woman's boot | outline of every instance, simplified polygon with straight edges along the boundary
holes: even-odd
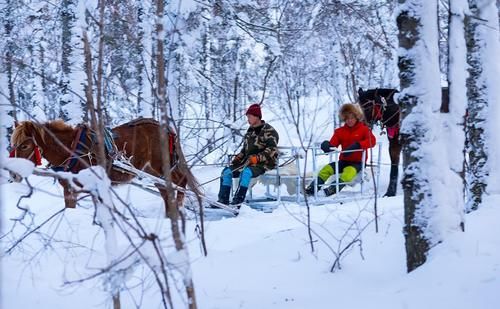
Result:
[[[321,187],[324,183],[323,179],[319,178],[321,177],[316,177],[318,178],[314,181],[314,179],[305,189],[305,194],[309,196],[310,196],[314,195],[315,185],[317,186],[317,191],[319,191]]]

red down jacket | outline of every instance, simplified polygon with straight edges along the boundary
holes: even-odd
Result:
[[[330,145],[337,148],[340,144],[343,150],[350,146],[356,142],[360,144],[361,148],[365,150],[373,147],[376,143],[376,138],[368,127],[363,123],[358,121],[353,127],[350,127],[345,124],[341,127],[336,129],[330,141]],[[362,158],[362,151],[356,151],[347,156],[346,157],[344,153],[340,154],[339,160],[342,160],[352,162],[361,162]],[[365,156],[366,161],[367,156]]]

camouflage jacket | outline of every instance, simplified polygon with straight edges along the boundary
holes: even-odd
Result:
[[[235,159],[244,164],[250,155],[258,155],[258,165],[266,170],[270,170],[275,168],[277,163],[278,153],[277,145],[279,140],[279,136],[276,130],[269,124],[262,121],[263,123],[257,127],[250,127],[247,131],[244,137],[243,146],[240,152],[236,155]]]

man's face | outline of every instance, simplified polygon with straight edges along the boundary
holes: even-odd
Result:
[[[261,119],[259,117],[249,114],[247,114],[247,120],[250,126],[255,126],[261,123]]]

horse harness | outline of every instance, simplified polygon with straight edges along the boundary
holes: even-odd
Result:
[[[77,131],[74,139],[71,145],[71,149],[69,157],[64,160],[60,165],[53,165],[49,167],[55,171],[76,172],[79,161],[84,157],[88,158],[89,165],[93,165],[93,160],[94,158],[92,150],[92,146],[96,144],[97,136],[95,132],[83,124],[77,125]],[[112,159],[117,152],[117,148],[115,144],[110,130],[104,128],[104,143],[106,155]],[[86,144],[88,140],[89,145]]]
[[[175,166],[174,165],[178,160],[178,158],[175,145],[176,143],[177,135],[173,129],[169,126],[167,126],[167,130],[168,148],[171,167]],[[141,117],[129,123],[128,122],[128,127],[134,127],[140,124],[148,123],[159,126],[159,122],[155,120],[147,119]],[[118,136],[114,135],[112,136],[115,138]]]
[[[56,171],[76,172],[78,163],[81,158],[87,157],[90,165],[92,165],[93,156],[92,149],[92,145],[96,145],[97,137],[96,133],[85,125],[78,125],[77,133],[75,134],[75,138],[72,143],[70,156],[57,166],[51,166],[50,168]],[[117,136],[106,127],[104,130],[104,142],[106,155],[113,160],[119,157],[119,152],[114,140]],[[175,149],[176,134],[169,130],[168,134],[169,152],[172,166],[177,160]],[[90,146],[86,145],[88,140],[90,142]]]

